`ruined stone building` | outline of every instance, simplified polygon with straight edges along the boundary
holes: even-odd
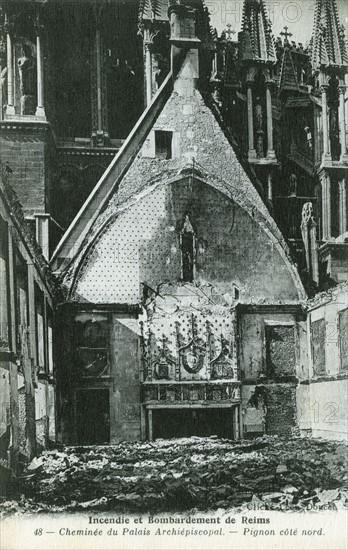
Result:
[[[1,441],[5,440],[3,461],[14,452],[30,453],[17,417],[26,413],[26,433],[44,447],[50,444],[96,444],[138,439],[212,434],[232,438],[294,433],[343,439],[347,432],[348,314],[348,251],[347,200],[348,68],[347,45],[335,0],[316,0],[312,36],[307,46],[293,42],[287,28],[276,38],[263,0],[244,0],[241,28],[217,33],[211,26],[208,11],[201,0],[15,1],[2,3],[0,155],[4,182],[2,226],[6,228],[1,259],[2,296],[13,313],[11,336],[2,337],[2,364],[6,374],[6,406],[1,411]],[[15,215],[5,189],[14,188],[23,209],[22,218]],[[31,230],[41,250],[32,244],[26,245]],[[22,324],[21,310],[28,308],[28,324]],[[13,238],[22,258],[13,253]],[[27,305],[14,304],[17,294]],[[26,291],[12,291],[14,283]]]
[[[0,348],[1,432],[0,449],[1,487],[9,481],[10,473],[16,471],[20,461],[32,459],[36,453],[55,441],[55,398],[53,348],[53,315],[55,300],[59,291],[28,223],[24,218],[17,196],[10,186],[1,180],[0,193],[0,215],[1,237],[0,260],[1,301],[0,318]]]

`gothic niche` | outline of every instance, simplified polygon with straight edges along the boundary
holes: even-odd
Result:
[[[313,206],[311,202],[308,202],[303,205],[302,213],[301,232],[305,250],[307,269],[309,274],[314,281],[318,283],[318,262],[316,245],[317,239],[317,225],[314,219],[313,212]]]
[[[255,80],[255,86],[254,88],[255,92],[254,115],[255,141],[255,146],[258,159],[259,158],[264,158],[266,154],[267,123],[266,105],[265,84],[265,79],[263,75],[259,75]]]
[[[298,151],[310,160],[312,157],[312,149],[313,145],[312,141],[311,120],[312,115],[310,109],[300,107],[296,109],[290,109],[290,124],[291,146],[291,153]]]
[[[327,94],[328,98],[328,105],[329,127],[329,135],[331,151],[331,155],[333,160],[339,160],[340,156],[341,149],[340,144],[338,111],[339,103],[338,81],[336,77],[331,77],[329,81],[329,85]]]
[[[294,197],[298,196],[297,195],[297,178],[296,174],[291,174],[289,178],[289,196]]]
[[[20,95],[20,115],[35,115],[37,103],[37,77],[36,60],[33,56],[32,51],[32,47],[28,44],[22,44],[22,54],[17,62],[19,73]]]
[[[181,273],[183,281],[192,283],[194,279],[195,255],[195,236],[193,228],[188,215],[186,215],[183,227],[180,233],[181,262]]]

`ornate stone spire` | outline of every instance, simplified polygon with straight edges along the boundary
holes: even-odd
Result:
[[[276,62],[276,58],[275,41],[273,36],[271,23],[268,17],[264,0],[244,0],[242,23],[241,42],[241,51],[243,61]]]
[[[348,67],[348,59],[345,41],[344,30],[340,24],[336,0],[316,0],[314,19],[314,25],[312,39],[312,54],[311,59],[313,71],[317,71],[328,66],[335,66],[339,68]]]

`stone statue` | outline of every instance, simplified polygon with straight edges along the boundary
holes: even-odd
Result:
[[[256,145],[257,157],[259,158],[263,158],[264,156],[264,133],[262,130],[258,130],[256,134]]]
[[[302,221],[301,226],[302,228],[307,226],[309,222],[313,220],[313,206],[311,202],[308,202],[303,205],[302,214]]]
[[[337,107],[336,105],[332,105],[329,109],[329,131],[331,146],[331,152],[334,159],[338,157],[341,151],[339,133],[339,127]]]
[[[155,76],[155,80],[157,88],[158,89],[159,89],[165,78],[168,73],[169,69],[168,61],[166,59],[163,55],[159,53],[155,53],[153,56],[153,72]]]
[[[7,104],[7,67],[5,67],[1,72],[1,91],[0,89],[1,97],[1,105],[2,111],[6,110],[5,109]],[[2,112],[0,116],[1,120],[3,116],[3,112]]]
[[[291,174],[291,175],[289,179],[289,192],[290,196],[297,196],[297,177],[295,174]]]
[[[311,131],[309,126],[305,126],[304,131],[306,132],[307,142],[308,146],[311,151],[312,148],[312,136]]]
[[[260,102],[260,98],[258,96],[257,101],[255,108],[256,128],[256,130],[263,130],[263,121],[262,106]]]
[[[258,158],[264,158],[264,143],[263,120],[263,115],[261,101],[259,96],[256,99],[255,111],[256,133],[256,149]]]
[[[23,56],[18,59],[18,64],[20,79],[21,105],[21,115],[35,115],[36,105],[37,79],[36,74],[36,62],[31,52],[31,47],[25,43],[22,47]]]
[[[314,219],[313,210],[313,206],[311,202],[308,202],[303,205],[302,211],[301,232],[305,250],[307,268],[309,273],[313,280],[317,283],[319,282],[319,278],[318,255],[316,241],[317,243],[317,236],[316,231],[317,225]]]

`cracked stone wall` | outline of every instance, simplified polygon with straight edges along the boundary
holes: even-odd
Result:
[[[296,386],[287,384],[277,384],[263,387],[266,410],[265,421],[265,429],[267,434],[286,435],[291,435],[293,432],[296,425],[297,418],[296,413]]]
[[[174,299],[184,287],[182,263],[181,233],[187,217],[194,233],[194,273],[192,288],[207,295],[210,309],[217,307],[233,310],[236,303],[273,304],[280,314],[283,304],[298,304],[305,296],[294,265],[290,262],[283,239],[248,175],[242,167],[218,122],[198,91],[189,86],[185,89],[186,79],[192,80],[188,62],[181,71],[185,76],[182,89],[178,85],[155,123],[140,152],[107,205],[94,224],[79,253],[64,277],[72,300],[97,304],[121,304],[134,305],[146,302],[146,293],[161,294],[163,287],[171,285]],[[129,334],[113,320],[115,361],[113,367],[115,374],[114,386],[111,392],[111,421],[114,439],[129,433],[136,437],[137,410],[139,361],[136,349],[137,328],[130,328]],[[254,315],[255,321],[250,318],[250,326],[245,325],[245,347],[242,354],[244,376],[248,383],[258,385],[261,374],[265,372],[264,318]],[[293,376],[300,363],[298,357],[285,357],[296,337],[285,329],[276,336],[282,340],[282,352],[272,351],[277,376]],[[167,160],[156,154],[155,131],[172,132],[172,157]],[[159,317],[154,325],[155,337],[160,339],[164,323]],[[292,316],[281,316],[275,319],[294,324]],[[173,319],[179,316],[181,304],[174,304]],[[173,342],[172,333],[169,329],[167,346]],[[255,423],[264,426],[267,420],[260,419]],[[199,303],[198,325],[202,308]],[[267,406],[259,402],[254,408]],[[187,325],[187,319],[182,319],[182,326]],[[198,326],[205,339],[207,334]],[[223,336],[229,339],[223,326]],[[284,357],[284,365],[278,354]]]
[[[296,432],[297,420],[296,384],[286,383],[275,383],[277,384],[245,385],[242,386],[242,421],[244,437],[260,436],[264,433],[272,435],[290,435]]]
[[[302,324],[291,314],[271,312],[273,313],[247,313],[242,315],[239,329],[240,339],[239,356],[242,380],[242,420],[244,436],[248,437],[264,433],[284,435],[292,433],[297,421],[296,392],[297,378],[302,375],[306,359],[301,348],[306,348],[305,334],[300,329]]]
[[[153,288],[164,282],[178,282],[181,278],[180,232],[187,213],[196,235],[195,265],[195,282],[214,284],[218,301],[223,304],[225,295],[232,297],[234,285],[238,290],[241,301],[265,301],[273,303],[281,301],[296,302],[296,290],[282,258],[271,240],[257,223],[238,205],[218,191],[198,181],[191,184],[190,179],[186,178],[169,186],[160,185],[132,204],[119,211],[110,225],[95,243],[79,272],[76,286],[75,295],[95,303],[138,303],[141,299],[141,282]]]
[[[145,282],[151,286],[167,282],[176,282],[181,277],[179,235],[186,214],[188,214],[197,239],[195,280],[212,282],[221,294],[231,293],[233,283],[240,289],[240,300],[247,301],[279,303],[297,303],[304,295],[295,267],[290,261],[283,238],[216,119],[196,89],[188,96],[174,91],[157,119],[144,144],[106,208],[96,221],[84,245],[90,247],[87,254],[76,259],[76,265],[67,272],[65,281],[68,286],[73,282],[73,293],[78,299],[83,298],[98,303],[136,303],[140,301],[139,284]],[[156,155],[155,142],[155,131],[172,132],[172,158],[165,160]],[[189,60],[182,70],[185,75],[182,79],[193,78]]]
[[[299,334],[298,323],[292,314],[278,313],[274,312],[269,314],[247,313],[242,315],[240,322],[240,364],[242,379],[247,382],[259,381],[261,376],[274,380],[278,380],[283,377],[291,377],[298,376],[304,361],[300,349],[300,339],[304,337]],[[266,341],[271,336],[269,345]]]
[[[243,209],[214,189],[198,182],[192,185],[188,179],[166,186],[159,186],[120,214],[96,243],[83,269],[77,284],[76,294],[95,303],[139,303],[146,288],[161,293],[171,283],[172,305],[172,317],[167,324],[181,319],[175,308],[183,309],[176,299],[180,293],[186,294],[189,301],[189,292],[181,283],[180,229],[187,213],[197,235],[196,256],[196,271],[193,291],[205,294],[206,306],[211,310],[217,307],[228,310],[238,302],[234,295],[237,288],[240,300],[268,301],[276,302],[280,297],[291,302],[294,298],[294,288],[288,278],[289,288],[282,289],[284,263],[261,229]],[[119,362],[115,365],[127,374],[115,380],[115,389],[111,396],[111,422],[113,439],[135,436],[139,413],[136,407],[136,386],[135,377],[139,367],[135,353],[130,354],[121,339],[117,348]],[[245,378],[258,381],[261,374],[267,375],[265,339],[265,317],[253,313],[244,320],[242,338],[243,355],[241,364]],[[272,353],[276,378],[284,376],[295,376],[298,361],[294,349],[296,327],[293,315],[274,314],[266,320],[279,323],[280,328],[272,327],[274,339]],[[165,324],[159,311],[157,340],[165,333],[169,344],[175,341],[174,327],[161,327]],[[265,425],[267,419],[255,422],[249,418],[252,411],[247,412],[245,423]],[[284,428],[284,433],[289,433],[290,414]],[[200,312],[203,304],[197,304],[192,296],[191,301]],[[253,247],[248,240],[247,235],[253,236]],[[123,345],[126,351],[122,354]]]

